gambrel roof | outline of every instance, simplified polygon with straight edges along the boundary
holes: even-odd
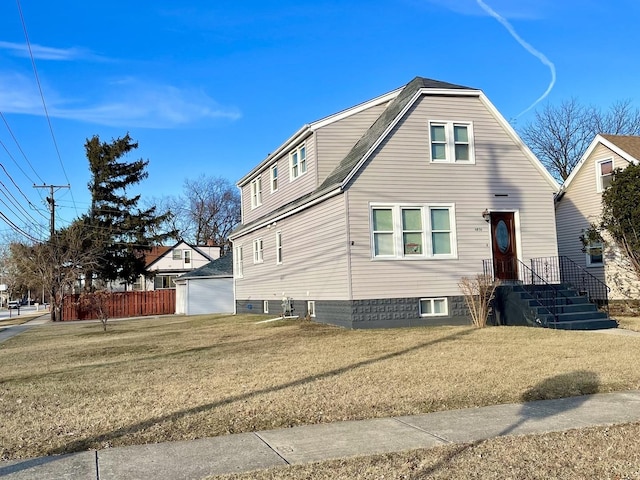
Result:
[[[340,163],[314,191],[270,212],[263,217],[238,227],[230,237],[232,239],[240,235],[262,227],[274,221],[321,202],[327,198],[342,192],[375,150],[422,95],[465,96],[478,97],[514,141],[536,167],[555,192],[559,189],[559,185],[506,121],[489,101],[481,90],[421,77],[416,77],[404,87],[353,108],[378,104],[383,100],[389,102],[383,112],[356,143]],[[281,153],[312,132],[319,125],[326,125],[328,121],[352,110],[348,109],[341,114],[334,115],[305,126],[280,147],[276,152]],[[237,183],[240,187],[250,181],[274,157],[268,157]]]

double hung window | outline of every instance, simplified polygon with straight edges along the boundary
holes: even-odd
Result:
[[[262,205],[262,186],[261,177],[258,177],[251,182],[251,207],[252,209]]]
[[[456,258],[455,229],[454,205],[381,205],[371,207],[371,227],[373,251],[371,255],[375,258]]]
[[[602,192],[607,189],[610,185],[613,177],[613,159],[607,159],[607,160],[596,162],[596,171],[597,183],[596,187],[598,192]]]
[[[291,180],[295,179],[307,172],[306,157],[306,148],[304,144],[302,144],[290,153],[290,176]]]
[[[233,260],[234,260],[234,273],[235,277],[239,278],[243,278],[243,248],[240,246],[235,247],[235,252]]]
[[[262,263],[263,261],[263,242],[261,238],[254,240],[253,245],[253,263]]]
[[[454,163],[475,163],[473,139],[473,131],[471,123],[457,122],[430,122],[431,162]]]

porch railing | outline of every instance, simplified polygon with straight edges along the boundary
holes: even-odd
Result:
[[[582,267],[567,257],[563,256],[557,257],[544,257],[531,259],[531,269],[541,276],[547,279],[550,283],[565,284],[580,294],[587,297],[589,301],[604,311],[609,312],[608,303],[608,293],[610,289],[606,284]]]

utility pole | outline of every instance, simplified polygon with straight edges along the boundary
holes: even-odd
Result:
[[[68,185],[34,185],[33,188],[48,188],[50,191],[50,196],[46,197],[46,200],[49,205],[51,214],[50,221],[50,244],[53,252],[55,249],[54,241],[55,231],[55,202],[54,195],[55,191],[65,188],[69,189],[71,185],[67,184]],[[57,262],[53,262],[56,270],[55,276],[52,280],[50,288],[51,321],[58,321],[63,319],[61,313],[57,315],[56,308],[60,307],[55,300],[56,293],[56,282],[60,277],[59,270],[60,266]]]
[[[50,219],[50,240],[53,240],[55,233],[55,204],[54,195],[55,191],[65,188],[69,189],[70,185],[34,185],[33,188],[46,188],[50,189],[50,197],[46,197],[46,200],[49,205],[51,214]]]

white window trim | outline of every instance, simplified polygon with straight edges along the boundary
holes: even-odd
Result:
[[[612,173],[615,166],[613,157],[595,161],[596,189],[597,193],[602,193],[604,190],[602,182],[601,165],[605,163],[611,162],[612,166]]]
[[[420,317],[445,317],[449,316],[448,300],[447,297],[430,297],[426,298],[419,298],[419,311]],[[444,300],[445,309],[445,313],[422,313],[422,303],[425,301],[429,301],[431,304],[431,311],[434,312],[435,310],[434,305],[436,300]]]
[[[278,164],[276,163],[270,167],[270,192],[273,193],[277,191],[278,191],[278,184],[279,180],[278,175],[278,170],[277,172]],[[274,176],[274,172],[276,173]],[[275,187],[274,189],[274,185],[275,183]]]
[[[604,246],[603,242],[592,242],[586,246],[586,250],[585,254],[586,258],[585,262],[587,267],[602,267],[604,264]],[[602,253],[602,262],[592,262],[590,252],[590,248],[596,248],[600,246]]]
[[[474,131],[473,126],[473,122],[467,121],[435,120],[430,120],[428,124],[429,148],[429,157],[431,163],[451,163],[467,165],[470,164],[475,164]],[[454,126],[458,126],[458,125],[467,127],[469,140],[469,160],[455,160]],[[434,160],[432,154],[432,148],[431,129],[432,125],[441,125],[445,127],[445,144],[446,158],[443,160]]]
[[[251,183],[251,208],[254,209],[262,205],[262,185],[261,176],[256,177]]]
[[[191,251],[189,250],[184,250],[184,263],[187,264],[191,264]]]
[[[243,247],[238,245],[235,249],[234,260],[235,265],[234,274],[236,278],[243,278]]]
[[[275,233],[276,255],[276,265],[279,265],[283,263],[282,260],[282,236],[281,231],[276,231]]]
[[[253,262],[254,264],[263,263],[264,257],[263,242],[262,238],[258,238],[253,241]]]
[[[316,316],[315,305],[315,301],[311,300],[309,301],[307,301],[307,311],[310,317],[315,318]]]
[[[268,300],[264,300],[263,303],[263,313],[269,313],[269,302]]]
[[[182,260],[182,249],[174,249],[172,252],[172,260]]]
[[[369,207],[370,213],[370,224],[371,258],[376,261],[399,260],[413,261],[418,260],[435,260],[458,259],[457,249],[456,218],[455,204],[451,203],[408,204],[395,204],[371,203]],[[415,254],[405,255],[403,247],[402,209],[421,209],[422,213],[422,230],[423,250],[422,254]],[[373,213],[374,209],[392,209],[393,227],[394,255],[375,255],[375,240],[373,226]],[[451,253],[447,254],[433,254],[431,219],[430,210],[438,208],[449,208]]]
[[[307,172],[307,157],[306,144],[302,143],[294,149],[289,153],[289,167],[290,181],[293,181],[302,176]],[[294,168],[293,159],[296,152],[298,156],[297,171],[298,172],[294,177]],[[305,154],[304,162],[300,161],[301,156],[300,153],[304,148]],[[304,171],[302,171],[302,165],[304,165]]]

